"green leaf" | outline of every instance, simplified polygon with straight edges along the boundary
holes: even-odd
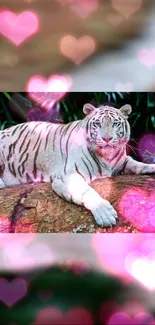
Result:
[[[124,99],[123,95],[121,94],[123,93],[118,92],[118,96],[123,99]]]
[[[66,103],[64,102],[66,101],[61,101],[61,103],[66,113],[68,113],[68,107]]]
[[[154,99],[152,95],[154,94],[150,93],[149,93],[147,97],[147,106],[150,107],[154,107],[155,106],[154,101]]]
[[[0,129],[3,130],[4,130],[5,126],[6,124],[7,126],[7,121],[5,121],[0,125]]]
[[[136,106],[139,106],[141,98],[141,94],[139,93],[137,93],[137,94],[136,98],[137,96],[136,101]]]
[[[155,116],[153,115],[151,115],[151,119],[153,127],[155,128]]]
[[[134,127],[139,118],[141,114],[142,113],[138,113],[133,123],[132,122],[132,127]],[[134,116],[134,113],[133,114]]]
[[[149,115],[146,120],[146,130],[148,130],[149,123],[150,117]]]
[[[11,100],[11,96],[7,93],[9,92],[3,92],[4,96],[8,99]]]
[[[10,114],[6,106],[5,105],[3,98],[1,96],[1,103],[3,111],[7,120],[10,125],[11,125],[12,119]]]
[[[115,102],[117,102],[116,95],[115,93],[112,93],[112,98],[113,98]]]

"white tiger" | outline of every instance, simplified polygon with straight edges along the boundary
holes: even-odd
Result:
[[[94,189],[89,186],[92,181],[99,178],[110,177],[119,173],[119,172],[136,174],[155,173],[155,164],[147,164],[133,160],[126,152],[126,147],[130,137],[130,126],[127,119],[132,110],[130,105],[126,105],[119,109],[107,106],[103,106],[96,108],[90,104],[85,104],[82,111],[87,115],[84,119],[64,125],[60,124],[54,124],[47,122],[30,122],[24,123],[11,127],[0,132],[0,188],[23,183],[36,182],[51,182],[53,190],[61,197],[68,201],[81,205],[91,211],[98,225],[108,227],[116,224],[117,213],[109,202],[101,197]]]

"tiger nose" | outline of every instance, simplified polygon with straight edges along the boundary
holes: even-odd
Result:
[[[106,143],[110,142],[112,139],[112,137],[108,137],[110,138],[102,138]]]

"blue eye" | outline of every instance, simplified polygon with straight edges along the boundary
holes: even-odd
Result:
[[[118,126],[119,124],[119,122],[115,122],[114,121],[113,126]]]
[[[96,127],[100,127],[100,122],[95,122],[92,124]]]

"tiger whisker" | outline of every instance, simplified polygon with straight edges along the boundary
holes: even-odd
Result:
[[[136,152],[133,148],[133,147],[128,144],[127,143],[127,147],[129,147],[136,155]]]

